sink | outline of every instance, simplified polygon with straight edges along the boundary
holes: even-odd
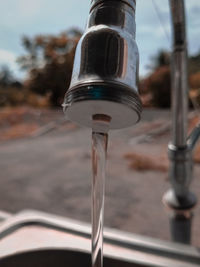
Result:
[[[4,220],[6,221],[0,223],[0,267],[69,267],[91,267],[91,226],[86,223],[75,221],[71,219],[36,211],[23,211],[10,217]],[[199,248],[160,240],[124,232],[114,229],[104,228],[104,267],[175,267],[179,266],[184,267],[200,267],[200,252]]]
[[[55,250],[55,249],[44,250],[33,251],[22,253],[6,257],[0,260],[0,266],[3,267],[58,267],[56,266],[63,267],[91,267],[91,259],[89,254],[82,252],[78,252],[59,249]],[[108,258],[104,258],[104,267],[137,267],[141,267],[144,265],[136,265],[132,263],[124,262],[117,260]]]

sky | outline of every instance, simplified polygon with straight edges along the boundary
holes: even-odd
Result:
[[[84,31],[88,16],[90,0],[35,0],[31,1],[25,0],[0,0],[1,7],[0,10],[0,66],[7,65],[16,77],[21,79],[25,77],[25,73],[21,71],[15,59],[25,53],[21,41],[22,36],[26,35],[32,37],[37,34],[58,34],[72,27],[76,27]],[[137,0],[136,15],[136,41],[138,45],[140,54],[140,76],[147,75],[149,70],[148,66],[152,57],[161,49],[171,50],[171,34],[170,17],[168,0]],[[200,0],[185,0],[187,25],[188,45],[189,54],[194,55],[200,51]]]

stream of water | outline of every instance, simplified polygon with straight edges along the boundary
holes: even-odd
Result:
[[[93,171],[92,188],[92,267],[103,267],[103,235],[104,213],[104,203],[105,181],[105,176],[106,158],[107,150],[108,134],[103,132],[98,132],[93,129],[92,136],[92,167]]]

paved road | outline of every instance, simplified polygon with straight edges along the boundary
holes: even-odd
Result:
[[[90,152],[91,135],[90,130],[78,127],[71,127],[63,125],[63,126],[52,132],[40,137],[31,139],[24,139],[2,143],[0,145],[0,166],[1,170],[0,179],[0,209],[12,212],[16,212],[25,209],[36,209],[69,217],[89,222],[90,220],[91,163]],[[156,161],[160,160],[161,155],[165,154],[166,149],[166,145],[169,139],[169,133],[165,133],[158,137],[138,142],[136,137],[141,135],[151,130],[150,121],[154,121],[153,128],[160,123],[167,123],[169,119],[169,112],[162,112],[149,111],[144,113],[143,122],[134,127],[126,130],[111,132],[109,139],[106,190],[105,215],[105,225],[149,236],[165,239],[169,239],[168,224],[168,218],[161,201],[163,195],[169,186],[166,172],[152,171],[146,171],[140,172],[129,168],[129,161],[123,157],[125,154],[133,152],[151,156]],[[194,233],[193,244],[200,246],[200,228],[199,230],[200,210],[198,206],[194,222]],[[195,179],[193,186],[194,191],[198,194],[200,193],[200,183],[199,179]],[[196,176],[200,174],[200,168],[196,166],[195,171]]]

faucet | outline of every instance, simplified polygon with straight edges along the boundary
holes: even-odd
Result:
[[[188,189],[192,180],[193,170],[193,165],[192,154],[196,144],[200,136],[200,123],[194,128],[189,137],[187,137],[187,125],[188,103],[188,83],[187,60],[187,43],[185,21],[185,15],[184,0],[169,0],[172,21],[173,37],[172,68],[171,72],[172,88],[172,139],[168,146],[168,155],[170,163],[169,172],[169,176],[172,186],[172,188],[164,195],[163,200],[164,204],[171,210],[170,219],[170,227],[172,239],[177,242],[189,244],[191,239],[191,226],[193,214],[193,209],[195,206],[197,201],[196,196]]]
[[[112,1],[104,0],[92,0],[91,4],[89,17],[86,30],[79,42],[76,51],[71,82],[70,86],[65,96],[63,107],[69,119],[85,126],[92,128],[94,116],[99,115],[103,118],[107,117],[111,118],[109,129],[115,129],[131,126],[140,120],[141,110],[141,102],[138,93],[138,75],[139,55],[137,45],[135,41],[135,8],[136,4],[135,0]]]
[[[86,30],[79,42],[76,51],[71,82],[70,86],[65,96],[63,107],[69,119],[85,126],[92,128],[94,117],[98,117],[99,121],[109,118],[110,124],[110,129],[115,129],[127,127],[137,123],[140,119],[142,108],[140,99],[138,93],[138,69],[139,55],[137,45],[135,41],[135,16],[136,0],[92,0],[88,22]],[[163,202],[171,211],[170,222],[172,239],[177,242],[186,243],[190,242],[192,211],[197,202],[194,194],[189,191],[189,186],[192,179],[192,152],[200,135],[200,124],[195,128],[189,138],[187,138],[188,83],[187,82],[187,48],[185,23],[184,0],[169,0],[172,20],[173,36],[174,41],[173,45],[172,62],[172,140],[168,146],[168,154],[170,162],[169,174],[172,187],[163,197]]]

